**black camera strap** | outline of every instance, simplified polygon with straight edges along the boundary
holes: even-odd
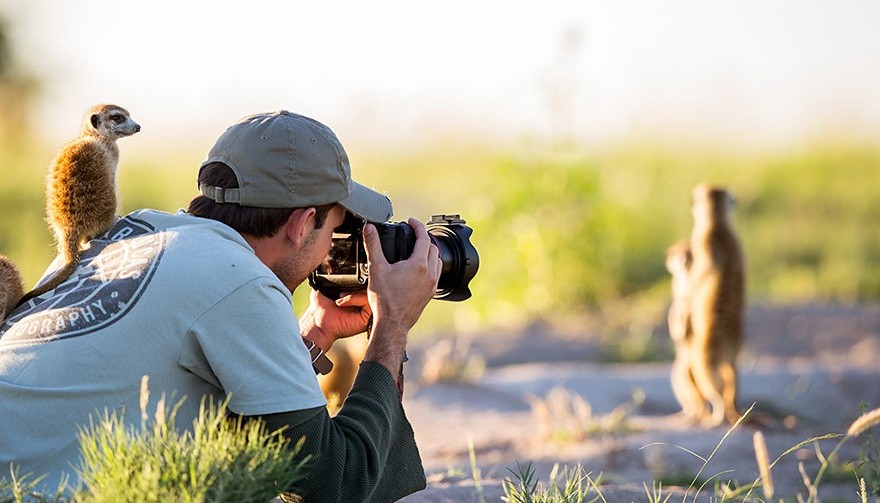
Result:
[[[313,368],[317,374],[327,375],[333,368],[333,362],[325,355],[323,350],[313,342],[303,337],[301,338],[308,349],[311,357]]]

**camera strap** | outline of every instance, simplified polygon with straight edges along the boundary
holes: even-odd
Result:
[[[333,362],[325,355],[323,350],[312,341],[310,341],[304,337],[301,338],[309,351],[314,371],[318,374],[327,375],[333,368]]]

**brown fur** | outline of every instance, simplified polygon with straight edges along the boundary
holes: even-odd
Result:
[[[729,219],[734,200],[726,189],[703,184],[694,188],[692,209],[694,224],[691,240],[692,263],[690,275],[690,317],[693,330],[693,376],[699,390],[712,407],[711,414],[703,420],[706,425],[719,425],[726,419],[732,423],[739,419],[739,414],[736,408],[737,378],[736,360],[743,341],[745,306],[745,267],[741,245]]]
[[[115,105],[101,104],[91,108],[85,116],[81,136],[67,144],[51,164],[47,180],[47,220],[55,234],[59,253],[65,260],[65,266],[47,281],[24,296],[20,304],[58,287],[76,268],[79,260],[80,248],[90,240],[106,231],[115,222],[117,205],[116,178],[119,152],[116,140],[140,131],[140,126],[132,120],[126,110]]]
[[[672,302],[669,309],[668,318],[669,332],[674,345],[675,357],[672,368],[671,379],[672,388],[675,396],[682,408],[682,416],[689,421],[697,421],[706,414],[705,399],[697,386],[692,373],[693,359],[693,330],[690,317],[690,271],[692,264],[692,256],[689,240],[681,240],[668,248],[665,264],[672,277]]]
[[[319,384],[329,403],[336,401],[341,405],[350,392],[366,349],[365,345],[357,341],[346,340],[342,341],[336,341],[327,353],[328,358],[333,362],[333,370],[326,375],[318,375]]]
[[[9,258],[0,254],[0,321],[4,320],[15,307],[23,294],[23,283],[22,278],[18,270]]]

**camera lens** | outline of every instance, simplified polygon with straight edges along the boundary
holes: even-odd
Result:
[[[434,295],[435,299],[451,301],[462,301],[467,299],[472,295],[468,286],[470,281],[475,275],[479,266],[479,255],[469,239],[473,232],[458,215],[434,215],[426,227],[432,240],[439,250],[439,255],[442,265],[441,274],[438,284],[438,292]]]
[[[451,301],[462,301],[470,298],[469,282],[476,274],[479,264],[479,255],[469,239],[473,231],[458,214],[452,215],[434,215],[426,225],[431,240],[438,248],[442,267],[435,299]],[[333,241],[328,256],[318,269],[308,276],[310,285],[329,298],[337,298],[345,292],[362,289],[367,285],[369,272],[361,231],[364,222],[349,214],[344,223],[334,230]],[[384,256],[391,263],[406,259],[412,254],[416,238],[412,227],[406,222],[388,223],[375,223]]]

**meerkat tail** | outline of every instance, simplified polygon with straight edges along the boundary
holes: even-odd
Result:
[[[51,278],[39,286],[26,293],[16,305],[17,308],[30,300],[54,289],[62,283],[74,272],[78,265],[78,261],[67,262],[62,269],[58,270]]]
[[[9,258],[4,256],[0,255],[0,321],[4,320],[16,306],[18,301],[22,297],[24,289],[22,278],[18,270]]]

